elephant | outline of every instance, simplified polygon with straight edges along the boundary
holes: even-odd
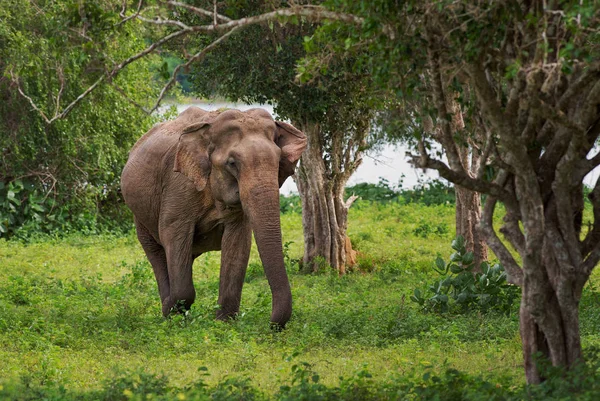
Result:
[[[228,320],[239,313],[242,289],[248,263],[253,232],[272,295],[271,325],[283,328],[290,318],[292,311],[292,295],[284,263],[280,222],[279,188],[292,173],[307,143],[305,134],[290,124],[274,120],[266,110],[257,108],[243,112],[235,109],[208,111],[190,106],[175,119],[154,126],[132,147],[121,177],[121,191],[126,204],[132,210],[138,239],[154,271],[164,316],[189,310],[196,297],[192,276],[193,259],[208,251],[221,250],[217,319]]]

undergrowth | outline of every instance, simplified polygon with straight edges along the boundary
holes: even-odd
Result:
[[[436,394],[454,394],[465,386],[512,397],[524,394],[517,312],[471,310],[464,313],[424,313],[421,307],[409,300],[414,288],[423,287],[440,276],[430,268],[437,255],[446,254],[452,238],[449,232],[427,238],[415,234],[415,228],[423,222],[435,226],[443,224],[453,227],[453,205],[403,205],[396,202],[384,204],[357,201],[350,211],[348,232],[359,254],[360,268],[342,277],[327,269],[316,275],[300,275],[296,261],[302,254],[301,216],[295,212],[281,215],[287,267],[294,299],[294,315],[282,333],[271,332],[268,322],[271,309],[271,294],[255,246],[252,251],[238,318],[228,324],[213,319],[218,297],[220,256],[217,251],[200,256],[193,265],[196,301],[187,315],[163,319],[153,271],[133,234],[92,236],[76,235],[25,242],[0,240],[0,361],[0,398],[21,400],[116,399],[352,399],[435,399]],[[594,275],[581,300],[582,341],[586,347],[600,346],[597,281]]]
[[[21,377],[20,381],[0,386],[0,398],[21,401],[41,399],[55,401],[80,400],[104,400],[108,401],[127,400],[209,400],[217,401],[242,400],[265,401],[270,400],[287,401],[310,400],[335,401],[340,400],[355,401],[382,400],[437,400],[441,401],[462,400],[468,401],[567,400],[577,399],[587,401],[597,400],[600,396],[600,361],[597,350],[593,349],[588,352],[591,357],[587,364],[582,364],[569,371],[541,366],[546,378],[545,382],[538,386],[513,385],[510,378],[499,376],[493,378],[466,373],[444,365],[439,369],[427,368],[423,371],[412,371],[403,375],[391,374],[383,381],[377,382],[365,364],[348,376],[340,376],[334,385],[322,384],[319,372],[314,365],[296,358],[301,354],[296,352],[285,358],[289,372],[283,382],[274,394],[267,393],[248,376],[229,376],[214,384],[208,384],[204,378],[210,374],[205,366],[197,370],[197,380],[184,387],[173,386],[166,375],[148,373],[142,369],[134,371],[116,371],[103,381],[99,389],[88,391],[71,391],[60,385],[39,383],[26,376]]]

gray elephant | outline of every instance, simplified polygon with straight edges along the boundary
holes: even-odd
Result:
[[[291,290],[284,265],[280,224],[279,199],[279,188],[294,171],[297,162],[306,147],[306,136],[290,124],[273,120],[270,114],[263,109],[214,111],[208,112],[196,107],[189,107],[174,120],[157,125],[139,139],[132,149],[122,174],[121,183],[123,196],[134,215],[138,238],[153,268],[161,298],[163,315],[189,308],[196,298],[192,278],[192,265],[195,258],[207,251],[222,250],[217,318],[224,320],[237,315],[251,246],[251,236],[253,231],[272,295],[271,323],[283,327],[290,318],[292,310]]]

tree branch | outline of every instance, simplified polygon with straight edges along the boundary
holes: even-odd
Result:
[[[33,109],[37,111],[43,119],[48,125],[59,119],[65,118],[74,107],[84,98],[90,93],[105,79],[104,75],[99,78],[89,87],[82,93],[72,102],[59,114],[57,110],[53,116],[50,120],[46,115],[35,103],[32,98],[26,95],[22,89],[20,85],[18,77],[15,76],[12,70],[10,72],[12,78],[12,82],[17,86],[18,93],[23,97],[29,102]]]
[[[143,5],[144,0],[139,0],[137,8],[135,13],[127,17],[125,14],[125,11],[127,7],[127,0],[123,0],[123,3],[121,11],[119,15],[123,18],[117,25],[119,25],[123,24],[128,21],[135,18],[140,15],[141,9]]]
[[[167,4],[172,6],[179,7],[186,9],[196,14],[201,16],[205,16],[213,18],[213,24],[217,26],[217,20],[220,20],[226,22],[232,21],[232,19],[220,14],[216,13],[216,8],[214,12],[213,12],[197,7],[184,3],[176,1],[167,1],[166,5]]]
[[[293,6],[289,8],[277,10],[264,14],[233,20],[220,16],[213,12],[204,13],[201,9],[173,1],[167,2],[172,6],[182,7],[201,14],[213,16],[226,22],[222,24],[213,23],[209,25],[188,26],[178,21],[161,19],[153,20],[140,16],[143,0],[139,0],[136,12],[132,16],[124,17],[124,9],[120,12],[124,18],[120,23],[136,18],[152,24],[177,26],[181,29],[171,33],[115,66],[106,76],[102,76],[83,92],[60,113],[56,112],[54,117],[50,119],[21,88],[17,77],[11,72],[14,82],[17,86],[19,92],[42,117],[46,124],[51,124],[58,119],[64,118],[76,105],[98,87],[105,78],[111,80],[125,67],[135,61],[149,54],[166,43],[176,38],[195,32],[223,32],[223,34],[210,45],[192,57],[185,65],[189,66],[190,62],[203,58],[206,53],[237,30],[248,26],[278,19],[282,17],[299,16],[319,21],[326,20],[340,21],[354,25],[360,25],[364,24],[364,19],[355,15],[330,11],[318,6]],[[382,25],[381,32],[392,39],[395,37],[395,31],[390,25]],[[156,104],[152,110],[155,110],[166,91],[173,85],[173,76],[170,81],[165,85]]]
[[[168,82],[164,85],[154,106],[150,110],[150,114],[159,108],[160,103],[168,91],[174,83],[176,79],[178,73],[182,68],[186,68],[190,66],[193,62],[197,61],[201,61],[206,55],[206,54],[212,50],[219,44],[225,40],[234,33],[242,27],[238,26],[221,36],[210,44],[197,53],[192,56],[185,64],[181,64],[176,67],[173,71],[171,77]]]
[[[485,203],[480,224],[480,231],[485,235],[487,243],[500,260],[507,274],[507,282],[520,286],[523,286],[523,272],[508,249],[505,246],[497,235],[493,227],[493,215],[497,201],[495,197],[491,196],[487,198]]]
[[[437,170],[440,175],[447,180],[455,184],[476,192],[492,195],[506,204],[508,208],[518,209],[518,204],[516,199],[507,191],[501,186],[497,184],[488,182],[472,177],[465,172],[457,172],[449,168],[446,164],[439,160],[431,159],[426,152],[424,145],[420,144],[419,147],[420,155],[407,154],[411,159],[412,164],[420,168],[427,168]]]

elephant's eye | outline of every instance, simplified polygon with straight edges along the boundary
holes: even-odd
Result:
[[[229,157],[226,163],[228,167],[235,168],[236,166],[236,162],[234,158],[233,157]]]

